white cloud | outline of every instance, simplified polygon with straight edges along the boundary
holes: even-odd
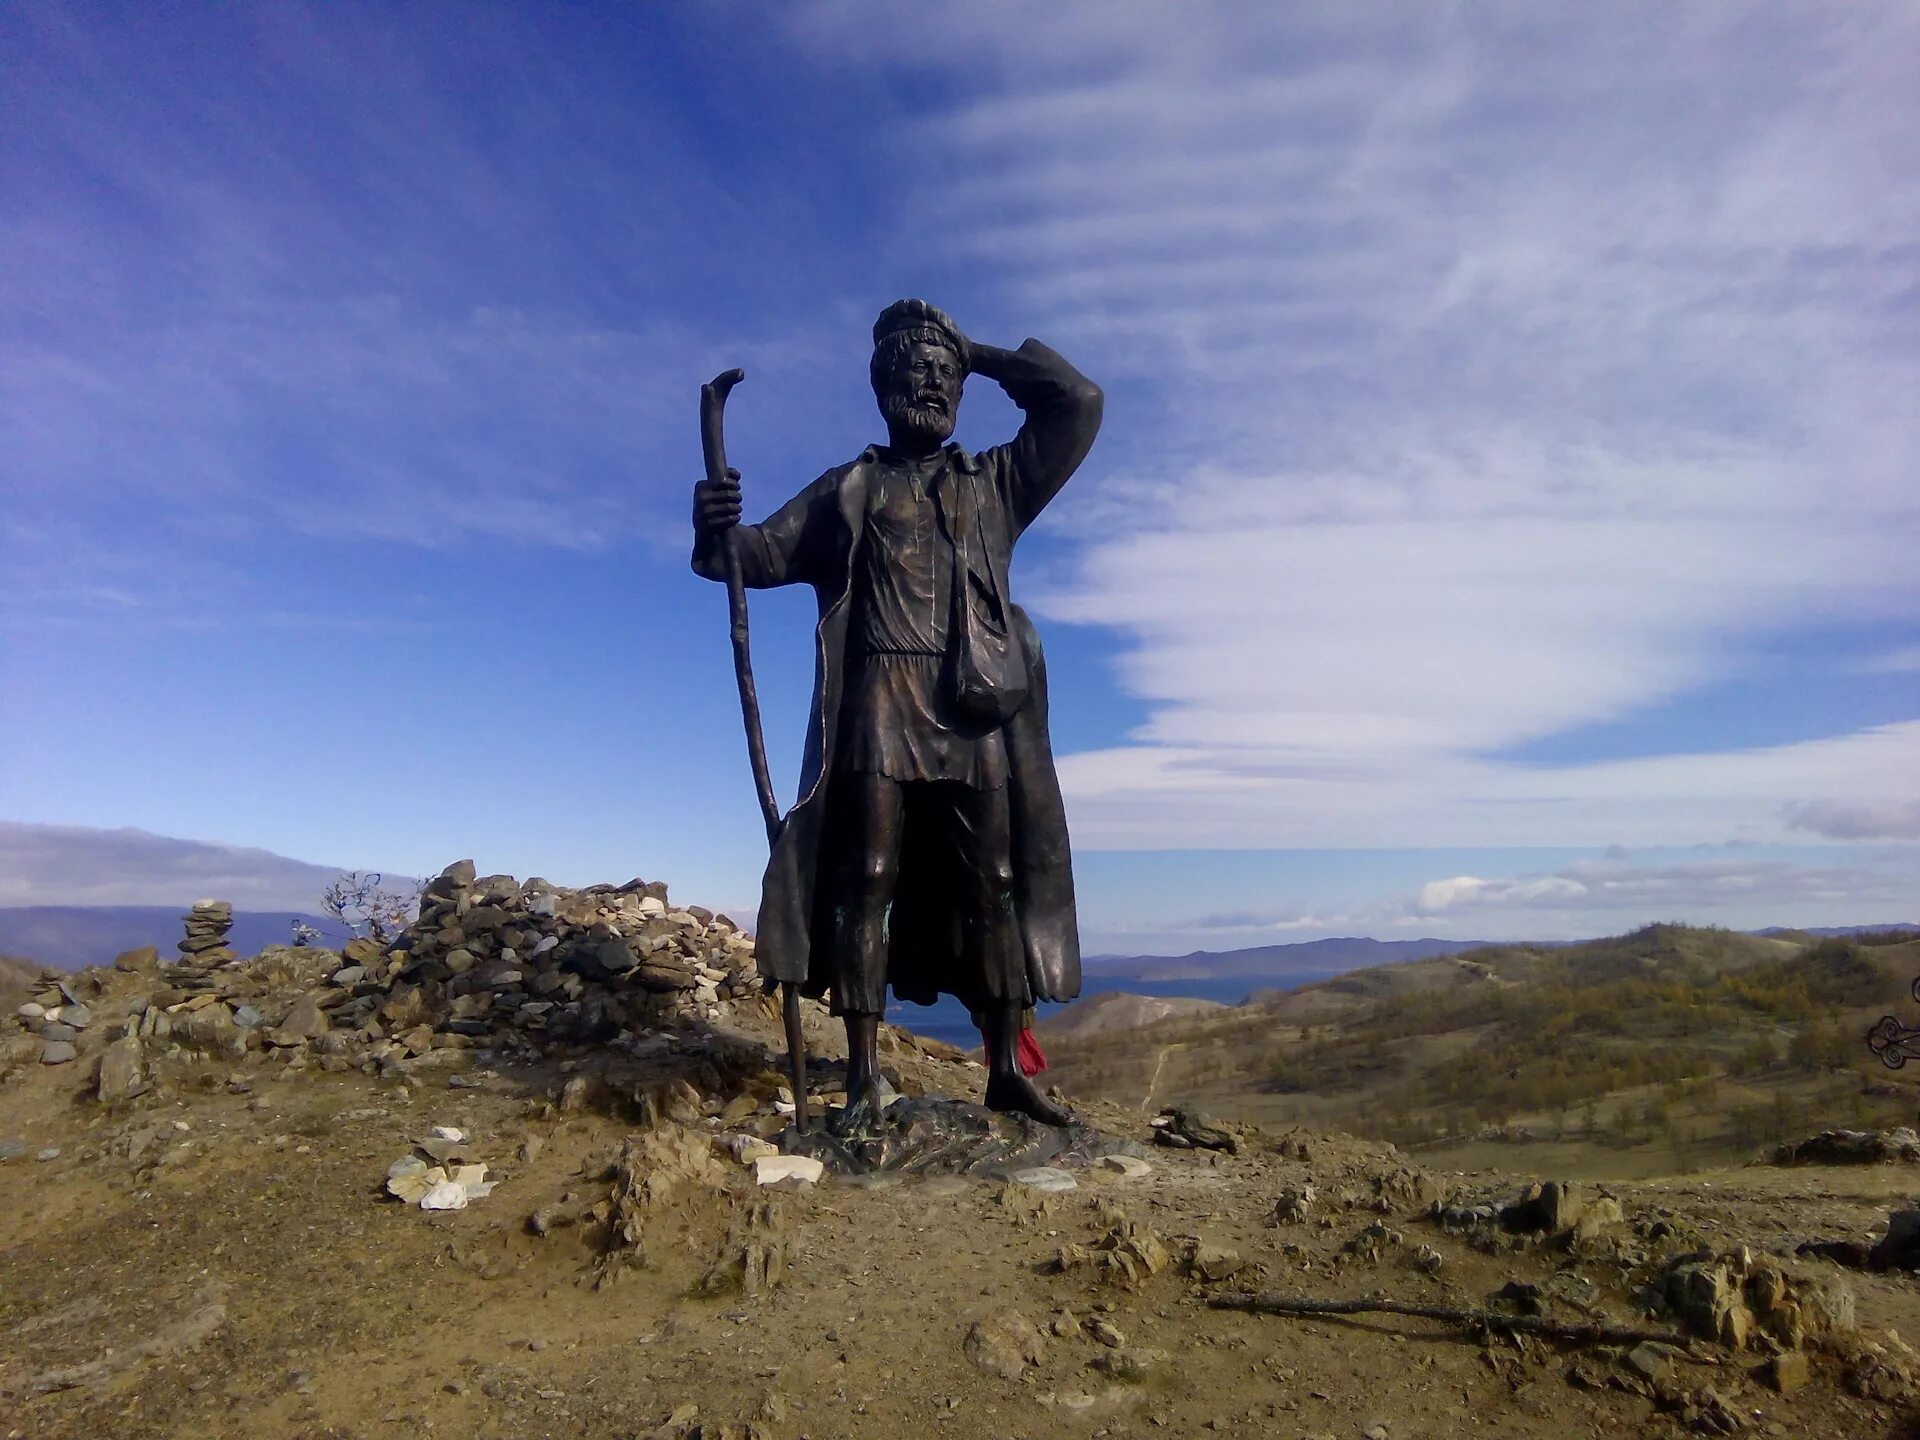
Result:
[[[315,911],[326,888],[341,875],[343,868],[313,864],[254,848],[160,836],[135,828],[105,829],[0,820],[0,906],[95,906],[186,905],[199,898],[225,898],[241,909]],[[404,877],[388,877],[390,884],[405,885]]]
[[[1831,801],[1796,802],[1786,807],[1786,823],[1794,829],[1805,830],[1834,840],[1920,840],[1920,800],[1864,800],[1851,803]]]
[[[1075,564],[1028,589],[1044,616],[1116,630],[1122,683],[1149,711],[1127,743],[1062,762],[1077,839],[1083,846],[1682,843],[1783,837],[1783,806],[1920,800],[1920,730],[1911,724],[1798,745],[1545,769],[1496,758],[1525,742],[1627,717],[1731,674],[1742,646],[1778,627],[1920,621],[1910,562],[1920,346],[1909,320],[1920,262],[1901,238],[1920,232],[1920,94],[1910,82],[1920,15],[1906,8],[1784,5],[1755,16],[1638,5],[1581,16],[1508,11],[1105,7],[1090,11],[971,6],[914,28],[914,45],[971,65],[972,81],[907,140],[930,182],[922,201],[958,194],[981,219],[952,234],[959,256],[1000,266],[1010,323],[1097,359],[1111,392],[1108,438],[1048,521],[1081,544]],[[844,5],[811,24],[897,61],[905,36]],[[1159,407],[1128,420],[1130,394]]]
[[[1754,859],[1724,859],[1636,865],[1606,860],[1579,861],[1551,873],[1485,879],[1464,875],[1423,884],[1407,908],[1418,920],[1467,912],[1551,912],[1599,917],[1615,926],[1665,919],[1716,919],[1724,912],[1758,913],[1776,924],[1801,905],[1912,908],[1911,874],[1857,865],[1816,866]],[[1876,916],[1856,913],[1851,920],[1870,923]]]
[[[1582,881],[1563,876],[1547,876],[1528,879],[1486,880],[1469,875],[1429,882],[1420,888],[1417,908],[1420,914],[1436,914],[1445,910],[1475,907],[1500,907],[1518,905],[1542,905],[1548,908],[1568,908],[1588,898],[1590,891]]]

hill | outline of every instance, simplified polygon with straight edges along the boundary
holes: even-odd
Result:
[[[1188,1019],[1228,1009],[1227,1005],[1202,998],[1144,996],[1114,991],[1098,994],[1072,1004],[1036,1027],[1050,1044],[1061,1039],[1076,1040],[1134,1030],[1171,1019]]]
[[[182,933],[183,906],[30,906],[0,908],[0,949],[64,970],[109,963],[122,951],[154,944],[164,954],[171,954]],[[239,955],[251,955],[270,945],[288,943],[292,922],[301,920],[329,934],[340,928],[326,917],[288,911],[236,911],[229,941]]]
[[[1340,937],[1221,951],[1194,951],[1182,956],[1092,956],[1085,961],[1087,970],[1109,977],[1124,977],[1153,982],[1251,977],[1269,981],[1278,988],[1361,967],[1412,961],[1479,948],[1487,941],[1426,938],[1386,941],[1363,937]]]
[[[1726,1158],[1783,1138],[1816,1112],[1832,1123],[1910,1123],[1916,1096],[1874,1064],[1861,1038],[1875,1018],[1901,1004],[1920,961],[1920,940],[1901,933],[1806,940],[1659,924],[1627,935],[1566,946],[1489,946],[1457,955],[1353,972],[1218,1012],[1164,1020],[1125,1035],[1059,1036],[1048,1052],[1068,1088],[1147,1106],[1183,1099],[1260,1123],[1332,1125],[1388,1140],[1463,1153],[1484,1142],[1556,1144],[1603,1172],[1625,1163],[1666,1169]]]
[[[1244,1125],[1074,1096],[1084,1127],[1066,1134],[984,1115],[981,1069],[956,1052],[886,1027],[881,1054],[902,1100],[858,1153],[790,1127],[778,1015],[754,981],[751,942],[716,915],[667,905],[663,887],[525,888],[469,869],[392,948],[284,949],[226,965],[91,970],[39,988],[27,1014],[0,1014],[0,1334],[0,1432],[42,1440],[418,1434],[606,1440],[794,1440],[798,1437],[1078,1440],[1089,1435],[1886,1435],[1906,1433],[1920,1361],[1891,1331],[1920,1329],[1911,1278],[1802,1257],[1803,1242],[1866,1256],[1911,1165],[1730,1170],[1693,1182],[1542,1187],[1551,1172],[1449,1174],[1352,1135]],[[1668,935],[1582,958],[1632,984],[1679,952],[1711,969],[1715,944]],[[831,1017],[805,1001],[813,1095],[826,1103],[844,1076]],[[1819,957],[1806,982],[1850,991],[1870,980],[1849,946]],[[1249,1312],[1274,1303],[1352,1304],[1414,1307],[1358,1320]],[[1337,992],[1362,1007],[1449,992],[1388,977]],[[775,1177],[781,1167],[834,1157],[819,1184]],[[1768,997],[1768,957],[1728,973]],[[1596,1345],[1601,1325],[1671,1343]]]

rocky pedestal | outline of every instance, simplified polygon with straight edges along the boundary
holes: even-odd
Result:
[[[196,901],[184,919],[185,935],[178,945],[184,963],[206,966],[230,962],[236,957],[227,944],[227,937],[233,922],[233,910],[230,902],[209,899]]]
[[[966,1101],[930,1096],[897,1099],[887,1106],[879,1123],[847,1136],[835,1136],[818,1127],[803,1133],[789,1127],[776,1142],[784,1153],[818,1158],[828,1172],[850,1177],[883,1173],[976,1175],[1017,1180],[1044,1188],[1074,1188],[1061,1167],[1087,1168],[1108,1157],[1125,1156],[1138,1163],[1142,1147],[1078,1123],[1062,1127],[1044,1125],[1018,1114],[1000,1114]]]

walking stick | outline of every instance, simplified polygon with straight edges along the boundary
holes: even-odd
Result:
[[[723,534],[723,556],[728,597],[732,651],[752,772],[770,848],[777,842],[782,822],[768,766],[757,690],[751,668],[747,599],[733,530]],[[724,481],[727,475],[723,423],[725,402],[732,388],[746,377],[738,368],[726,371],[701,388],[701,434],[707,480]],[[805,1052],[797,982],[783,981],[780,986],[796,1127],[804,1132],[809,1123]]]

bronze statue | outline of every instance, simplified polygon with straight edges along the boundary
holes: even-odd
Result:
[[[739,477],[710,446],[715,472],[695,487],[693,570],[718,581],[734,566],[747,588],[811,584],[818,598],[815,689],[797,802],[782,822],[763,783],[773,849],[764,880],[756,943],[761,974],[814,997],[828,993],[849,1037],[848,1102],[834,1128],[853,1131],[879,1116],[877,1033],[889,983],[900,998],[930,1005],[941,992],[957,996],[980,1021],[988,1044],[988,1106],[1059,1125],[1071,1117],[1024,1076],[1015,1057],[1023,1016],[1036,1000],[1069,1000],[1080,992],[1080,961],[1067,829],[1048,736],[1045,662],[1035,628],[1007,591],[1013,544],[1087,456],[1102,418],[1102,392],[1051,349],[1030,338],[1015,351],[970,342],[945,312],[916,299],[889,305],[874,325],[870,377],[889,439],[823,475],[761,524],[742,526]],[[968,374],[994,379],[1025,413],[1013,441],[973,455],[949,441]],[[750,734],[758,727],[750,679],[741,668]],[[737,654],[745,658],[744,603],[735,608]],[[715,382],[722,400],[737,371]]]

